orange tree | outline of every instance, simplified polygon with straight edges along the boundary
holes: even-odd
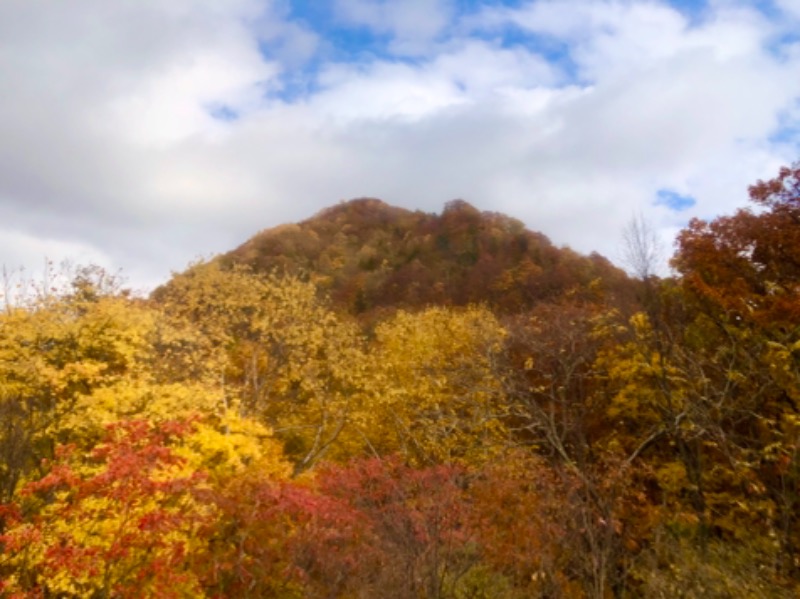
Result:
[[[790,573],[800,570],[799,482],[798,445],[800,438],[800,261],[800,163],[782,169],[776,178],[750,187],[750,195],[756,209],[743,208],[731,216],[719,217],[710,222],[694,219],[678,237],[678,250],[673,260],[695,316],[685,335],[693,345],[696,355],[709,365],[726,365],[716,370],[725,376],[706,376],[721,401],[709,401],[714,395],[708,394],[703,412],[709,427],[713,427],[720,461],[725,460],[737,471],[747,473],[745,488],[751,505],[758,496],[767,500],[768,529],[780,538],[782,567]]]

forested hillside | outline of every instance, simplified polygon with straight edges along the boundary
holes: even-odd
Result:
[[[539,597],[796,597],[800,584],[800,165],[751,187],[752,208],[706,222],[694,219],[678,236],[671,278],[630,278],[604,258],[560,249],[508,216],[480,212],[462,201],[448,203],[441,216],[404,210],[370,199],[341,203],[304,222],[264,231],[228,254],[189,267],[145,299],[131,297],[110,275],[92,266],[42,284],[6,288],[0,331],[0,597],[200,597],[500,599]]]
[[[471,303],[486,303],[497,313],[515,313],[540,302],[555,300],[570,292],[573,296],[592,297],[602,288],[623,295],[627,290],[625,274],[600,255],[582,256],[566,248],[557,248],[542,234],[526,230],[521,222],[502,214],[481,212],[462,200],[449,201],[440,215],[416,212],[390,206],[376,199],[361,199],[340,203],[303,222],[263,231],[235,250],[218,258],[222,265],[243,264],[258,272],[306,273],[321,289],[329,294],[334,306],[363,316],[386,307],[415,309],[427,305],[465,306]]]

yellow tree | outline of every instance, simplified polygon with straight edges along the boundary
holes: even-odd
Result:
[[[215,434],[215,424],[192,418],[165,421],[129,420],[109,425],[99,443],[82,452],[73,445],[59,446],[55,459],[44,464],[45,475],[26,484],[15,502],[0,507],[5,529],[0,538],[0,577],[0,589],[14,596],[105,597],[204,597],[202,582],[215,549],[211,540],[220,516],[214,491],[232,479],[257,476],[264,481],[284,480],[291,471],[276,443],[256,436],[263,432],[234,419],[226,421],[227,431]]]
[[[109,282],[107,275],[98,268],[81,269],[66,287],[29,296],[26,300],[9,306],[0,316],[0,409],[3,425],[0,429],[0,497],[10,499],[22,478],[39,468],[42,458],[51,458],[56,443],[74,443],[89,447],[101,436],[106,424],[127,418],[146,418],[157,421],[198,413],[227,417],[218,378],[212,375],[219,370],[213,347],[196,328],[173,320],[139,300],[130,297]]]
[[[78,276],[65,295],[39,294],[8,308],[0,317],[0,400],[5,425],[0,435],[0,445],[6,458],[2,476],[5,499],[9,498],[22,475],[36,466],[42,457],[51,457],[56,441],[65,436],[66,419],[73,415],[82,398],[104,387],[113,385],[136,369],[148,350],[143,333],[150,325],[151,315],[145,311],[133,309],[129,299],[118,294],[106,294],[100,285],[92,285],[88,276]]]
[[[213,507],[204,503],[199,492],[204,484],[203,473],[188,471],[170,447],[174,438],[187,433],[189,423],[171,422],[156,428],[143,421],[130,421],[109,430],[107,438],[87,455],[62,445],[45,477],[24,487],[21,502],[6,509],[6,530],[2,538],[4,552],[0,556],[0,568],[4,581],[0,588],[13,596],[110,597],[131,597],[202,596],[195,575],[187,566],[190,556],[198,550],[198,533],[214,519]]]
[[[172,317],[196,325],[225,356],[220,376],[229,405],[273,428],[295,461],[298,472],[311,466],[337,443],[348,422],[350,411],[361,390],[365,366],[361,335],[357,326],[338,317],[319,296],[315,286],[294,276],[259,275],[242,266],[224,270],[216,261],[196,265],[154,293],[154,303]]]
[[[481,460],[502,447],[506,438],[504,394],[496,363],[502,349],[505,332],[491,312],[481,307],[458,309],[435,307],[417,313],[401,312],[377,326],[371,352],[370,393],[354,417],[367,447],[378,454],[398,452],[421,464],[447,462],[453,460]]]

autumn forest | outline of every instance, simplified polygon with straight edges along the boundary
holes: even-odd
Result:
[[[644,223],[635,220],[624,236],[629,275],[600,255],[585,256],[558,246],[508,216],[479,211],[464,201],[448,202],[440,214],[412,212],[369,198],[340,203],[303,222],[265,230],[229,253],[194,263],[143,299],[125,290],[116,276],[93,266],[54,271],[38,282],[5,277],[0,325],[0,598],[171,598],[198,597],[466,599],[681,597],[795,598],[800,592],[800,163],[750,187],[750,207],[707,221],[693,220],[678,235],[668,277],[655,268],[654,243]]]

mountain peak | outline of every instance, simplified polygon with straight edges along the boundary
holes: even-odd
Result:
[[[521,221],[499,213],[482,212],[464,200],[458,199],[447,202],[440,215],[393,206],[379,199],[366,197],[344,201],[322,210],[307,220],[262,231],[236,249],[218,258],[225,267],[240,262],[264,273],[276,269],[288,272],[304,272],[330,294],[335,304],[355,314],[390,308],[414,308],[432,304],[463,305],[470,303],[487,303],[497,310],[511,312],[523,310],[537,302],[553,300],[564,295],[597,294],[599,279],[607,288],[622,285],[628,277],[599,255],[582,256],[566,248],[556,248],[545,235],[527,230]]]

